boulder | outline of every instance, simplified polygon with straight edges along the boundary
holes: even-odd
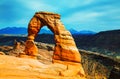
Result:
[[[5,55],[5,53],[1,51],[0,50],[0,55]]]

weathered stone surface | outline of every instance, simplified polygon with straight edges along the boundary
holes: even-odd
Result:
[[[39,31],[43,26],[47,26],[54,34],[54,38],[56,43],[55,45],[53,57],[53,62],[56,63],[56,60],[72,62],[73,63],[79,63],[79,65],[81,61],[81,57],[75,43],[73,38],[70,32],[66,30],[64,26],[60,20],[60,16],[61,15],[52,13],[46,12],[37,12],[33,17],[30,22],[28,28],[28,40],[26,42],[25,54],[31,56],[35,56],[37,54],[38,50],[34,43],[34,40],[37,35]],[[83,70],[79,70],[81,69],[78,70],[82,73],[81,74],[85,75],[83,71]],[[82,67],[82,66],[79,67],[82,69]],[[69,72],[73,72],[71,71],[66,71]]]
[[[20,49],[20,42],[17,42],[15,39],[14,44],[14,49]]]
[[[24,51],[26,55],[33,56],[33,58],[36,57],[37,53],[38,55],[38,49],[33,40],[27,40],[26,42],[26,46]]]
[[[0,50],[0,55],[5,55],[5,53],[1,51]]]
[[[66,70],[60,72],[60,75],[63,76],[72,76],[79,75],[84,78],[86,77],[84,70],[81,64],[77,63],[76,63],[65,61],[54,60],[55,64],[56,63],[62,64],[67,66]]]
[[[3,55],[5,56],[0,55],[0,79],[85,79],[85,77],[80,77],[82,76],[78,74],[80,73],[77,73],[79,69],[74,69],[76,70],[72,69],[75,67],[71,65],[70,65],[67,67],[66,65],[57,63],[47,65],[42,63],[37,60],[24,58],[20,58],[11,56]],[[71,72],[72,71],[74,72]]]

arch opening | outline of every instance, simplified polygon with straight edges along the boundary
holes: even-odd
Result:
[[[43,26],[40,30],[38,34],[54,34],[50,28],[47,27],[49,26]]]
[[[35,37],[35,41],[49,44],[53,44],[51,45],[55,44],[54,35],[52,34],[54,34],[47,26],[43,26],[40,30],[36,38]]]

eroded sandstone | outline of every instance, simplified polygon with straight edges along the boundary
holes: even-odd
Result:
[[[34,42],[34,40],[40,30],[43,26],[47,26],[54,34],[55,44],[54,50],[53,57],[52,59],[53,63],[61,63],[66,65],[67,67],[68,65],[68,70],[60,73],[64,76],[72,74],[74,72],[75,72],[74,75],[76,75],[80,73],[82,76],[86,76],[85,75],[83,68],[81,64],[81,56],[77,48],[73,38],[70,32],[66,30],[64,26],[60,20],[60,16],[61,15],[47,12],[37,12],[33,17],[30,22],[28,28],[28,38],[26,42],[25,53],[25,55],[32,56],[32,57],[36,57],[37,53],[38,53],[38,49]],[[75,68],[71,70],[69,67],[69,66]],[[66,63],[69,62],[71,63]]]
[[[67,65],[56,63],[47,65],[42,63],[37,60],[24,58],[20,58],[11,56],[3,55],[5,56],[0,55],[0,79],[84,79],[86,78],[82,77],[78,74],[76,76],[76,72],[75,74],[73,71],[71,75],[70,73],[72,70],[69,72],[68,69],[69,68],[70,69],[73,67],[68,66],[70,67],[65,66]]]

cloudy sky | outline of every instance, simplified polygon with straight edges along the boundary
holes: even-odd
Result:
[[[61,19],[63,23],[67,29],[71,29],[71,28],[79,31],[82,30],[89,30],[97,32],[102,31],[109,30],[120,29],[120,0],[0,0],[0,28],[11,27],[26,27],[27,29],[27,26],[30,20],[34,14],[35,12],[42,11],[46,11],[58,13],[61,15]]]

